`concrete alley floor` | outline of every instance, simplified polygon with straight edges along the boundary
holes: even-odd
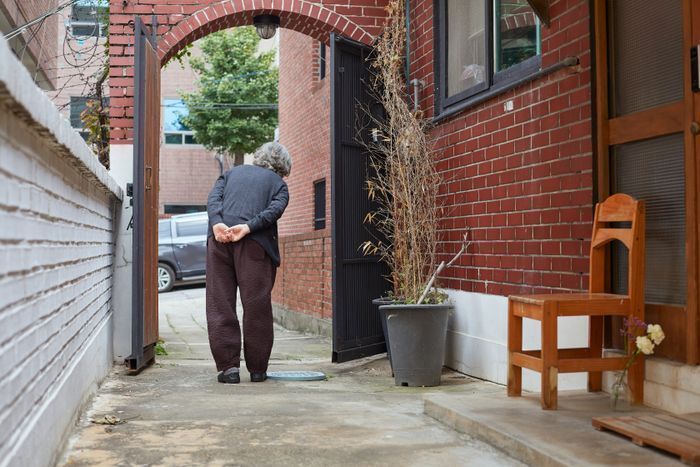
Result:
[[[116,367],[81,417],[60,464],[73,465],[400,465],[442,466],[449,465],[505,466],[524,465],[487,444],[458,433],[423,414],[423,397],[428,394],[502,391],[502,387],[468,378],[458,373],[444,372],[442,386],[435,388],[407,388],[394,386],[386,356],[380,356],[342,364],[330,364],[331,342],[327,339],[295,333],[276,326],[274,347],[269,370],[318,370],[328,374],[328,380],[319,382],[278,382],[250,383],[248,374],[243,367],[239,386],[216,383],[216,374],[207,341],[203,286],[177,290],[160,296],[160,329],[168,355],[159,357],[156,365],[135,376],[129,376],[123,368]],[[112,414],[127,422],[107,427],[91,422]]]

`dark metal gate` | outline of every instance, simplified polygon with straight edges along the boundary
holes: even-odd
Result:
[[[368,63],[366,59],[372,49],[352,41],[331,35],[331,142],[333,279],[333,362],[342,362],[387,351],[378,310],[370,301],[383,295],[390,287],[385,277],[387,268],[375,257],[364,256],[358,247],[371,237],[363,220],[372,207],[365,190],[369,157],[364,147],[357,142],[357,136],[370,130],[362,125],[364,108],[368,108],[374,102],[368,90],[370,76]]]
[[[153,15],[150,30],[139,17],[135,17],[135,77],[133,184],[133,237],[132,316],[132,354],[128,360],[129,368],[137,371],[154,361],[155,344],[158,337],[157,255],[158,193],[160,131],[160,62],[157,52],[157,19]]]

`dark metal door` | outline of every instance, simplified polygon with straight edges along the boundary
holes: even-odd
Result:
[[[160,134],[160,63],[157,52],[156,32],[158,27],[154,15],[149,29],[139,16],[135,18],[135,77],[133,187],[133,205],[134,209],[133,228],[132,325],[132,354],[127,361],[130,369],[137,371],[154,361],[154,349],[158,336],[158,298],[157,294],[158,224],[158,189]]]
[[[390,288],[385,278],[387,270],[377,257],[364,256],[359,248],[363,242],[372,238],[363,220],[372,207],[365,188],[368,170],[369,157],[366,150],[358,141],[358,136],[364,137],[369,131],[361,122],[365,121],[363,108],[369,108],[373,102],[369,90],[369,64],[366,59],[371,49],[355,42],[333,35],[331,39],[331,68],[332,72],[331,93],[331,171],[333,270],[333,362],[343,362],[387,351],[378,310],[370,301],[381,296]]]

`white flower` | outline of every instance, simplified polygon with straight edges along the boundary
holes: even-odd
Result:
[[[647,333],[655,345],[658,345],[664,340],[665,336],[661,326],[657,324],[649,324],[647,328]]]
[[[654,343],[650,340],[648,336],[638,336],[636,339],[636,346],[643,354],[648,355],[653,354],[654,348]]]

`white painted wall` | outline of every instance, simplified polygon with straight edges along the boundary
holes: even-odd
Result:
[[[507,297],[452,290],[446,290],[455,308],[448,325],[445,365],[468,375],[505,385],[507,381]],[[698,412],[700,408],[700,367],[686,365],[659,358],[646,358],[645,404],[679,414]],[[587,346],[588,318],[584,317],[558,318],[558,339],[560,348]],[[523,348],[528,349],[540,349],[540,333],[539,322],[525,318],[523,325]],[[586,373],[559,374],[559,390],[585,389],[587,385]],[[523,368],[523,390],[540,392],[540,374]],[[603,389],[608,392],[617,373],[605,372],[603,378]]]
[[[448,325],[447,348],[445,365],[466,374],[505,385],[507,381],[507,297],[452,290],[446,290],[455,308]],[[588,340],[588,319],[585,317],[559,318],[558,336],[560,348],[571,347],[586,347]],[[525,318],[523,325],[523,345],[525,349],[540,349],[540,330],[538,322]],[[579,374],[563,374],[559,376],[559,389],[585,389],[587,384],[586,373]],[[523,369],[523,390],[540,391],[540,374]]]
[[[81,406],[95,390],[112,365],[112,317],[115,214],[121,204],[122,192],[80,137],[32,80],[4,42],[0,40],[0,139],[0,375],[0,466],[51,465]]]
[[[116,225],[116,238],[114,268],[114,289],[119,292],[114,296],[113,306],[114,314],[114,329],[113,338],[114,362],[120,364],[131,355],[132,297],[132,245],[133,231],[128,227],[134,210],[126,196],[117,214]],[[133,181],[133,145],[110,145],[110,174],[122,189],[126,192],[126,185]]]

